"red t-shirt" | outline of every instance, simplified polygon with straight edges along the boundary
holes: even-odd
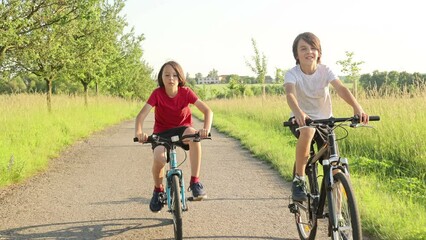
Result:
[[[183,126],[192,126],[192,118],[191,111],[188,104],[194,104],[198,99],[197,95],[188,87],[178,87],[178,93],[175,97],[171,98],[167,95],[165,89],[160,87],[153,91],[147,102],[150,106],[155,107],[155,114],[154,133],[159,133],[172,128]]]

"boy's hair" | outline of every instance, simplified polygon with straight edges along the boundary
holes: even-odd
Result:
[[[162,87],[164,87],[164,85],[162,77],[163,71],[166,65],[169,65],[176,71],[179,82],[178,86],[185,86],[186,82],[185,75],[184,75],[182,67],[176,62],[174,61],[169,61],[165,63],[164,63],[160,70],[157,78],[159,86]]]
[[[319,64],[321,63],[321,59],[322,53],[320,41],[318,37],[312,33],[310,32],[306,32],[299,34],[294,40],[292,49],[293,51],[293,55],[296,61],[296,65],[299,64],[300,64],[300,62],[297,55],[297,50],[298,42],[302,39],[310,45],[318,49],[318,56],[317,63]]]

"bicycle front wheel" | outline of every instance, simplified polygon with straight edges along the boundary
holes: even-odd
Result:
[[[332,201],[330,213],[334,213],[330,217],[330,223],[332,227],[332,239],[355,240],[362,239],[362,231],[360,219],[355,198],[354,193],[351,186],[349,181],[345,174],[339,172],[333,175],[334,181],[331,194]]]
[[[182,217],[182,210],[181,191],[181,187],[179,182],[179,178],[176,174],[172,176],[171,187],[171,211],[173,216],[173,220],[174,230],[175,239],[183,239]]]

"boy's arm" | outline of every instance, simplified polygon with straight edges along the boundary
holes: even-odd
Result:
[[[349,90],[349,89],[345,87],[339,79],[334,79],[336,80],[331,81],[331,84],[341,98],[353,108],[354,112],[354,114],[359,116],[361,118],[361,122],[365,124],[369,123],[368,122],[368,115],[366,114],[361,106],[356,99]]]
[[[203,113],[204,117],[204,123],[202,131],[200,133],[202,138],[203,137],[207,137],[208,133],[210,133],[212,124],[213,117],[213,113],[207,104],[202,101],[199,99],[193,104]]]
[[[296,121],[299,126],[305,126],[306,120],[310,117],[304,113],[300,108],[298,104],[298,102],[296,98],[296,92],[295,85],[292,83],[285,83],[284,85],[285,89],[286,97],[287,102],[294,115]]]
[[[135,121],[135,137],[137,137],[138,138],[140,142],[142,142],[146,141],[147,135],[143,133],[143,123],[152,108],[152,106],[148,104],[145,104],[138,114]]]

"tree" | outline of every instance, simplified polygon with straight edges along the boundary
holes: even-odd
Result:
[[[346,57],[346,59],[337,61],[336,63],[342,66],[342,73],[346,74],[346,78],[351,82],[353,83],[353,94],[356,99],[357,95],[357,82],[360,76],[360,72],[361,70],[359,66],[364,63],[363,61],[359,62],[353,62],[353,57],[354,53],[352,52],[345,51]]]
[[[195,75],[195,79],[198,84],[200,81],[203,77],[204,76],[200,73],[196,73]]]
[[[218,78],[218,71],[215,69],[214,69],[210,71],[207,77],[216,78]]]
[[[283,83],[284,81],[284,76],[286,72],[287,71],[279,68],[276,68],[275,81],[277,83]]]
[[[71,47],[69,45],[72,40],[72,36],[73,28],[68,27],[71,22],[78,21],[87,17],[87,11],[99,0],[90,0],[84,1],[72,0],[68,1],[58,0],[26,0],[22,1],[13,0],[9,1],[4,1],[0,7],[2,19],[9,19],[0,23],[1,32],[0,53],[0,67],[7,68],[16,73],[32,73],[45,81],[47,94],[47,104],[49,111],[51,108],[51,103],[52,87],[53,81],[63,74],[67,62],[72,60],[69,56]]]
[[[264,54],[260,55],[259,51],[257,47],[256,41],[252,38],[252,47],[253,45],[255,55],[251,57],[252,62],[250,62],[246,60],[246,65],[256,74],[259,81],[262,85],[262,95],[264,99],[266,94],[265,85],[265,78],[267,71],[267,67],[266,58]]]

